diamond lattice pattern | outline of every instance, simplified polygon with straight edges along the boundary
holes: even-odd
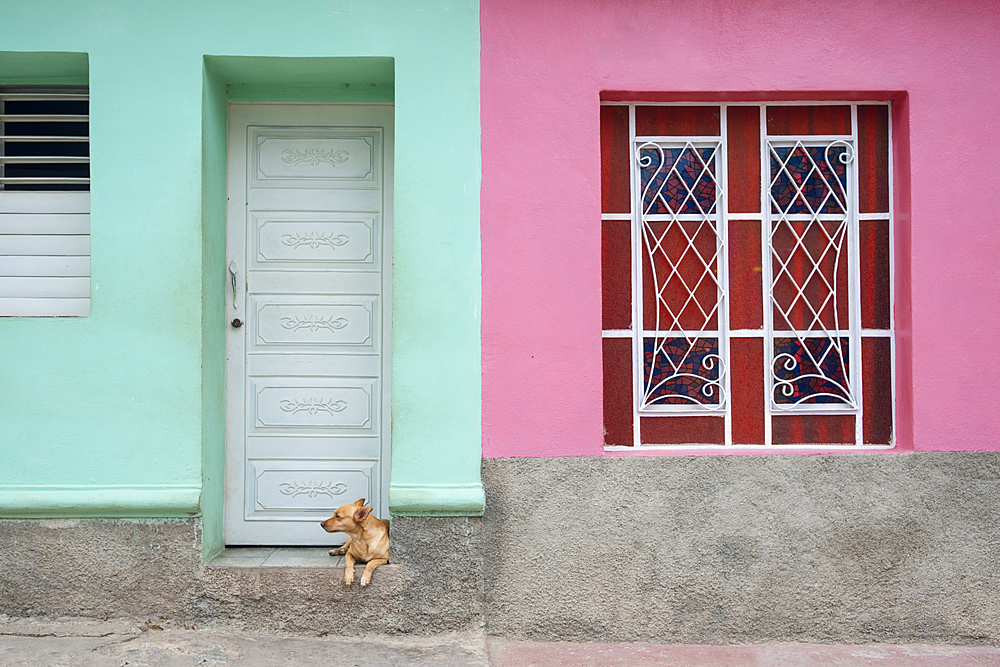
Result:
[[[724,246],[717,219],[717,204],[721,190],[716,171],[718,144],[697,147],[690,143],[672,147],[646,143],[637,152],[642,191],[643,305],[643,328],[657,331],[657,336],[643,340],[645,362],[643,406],[676,404],[705,406],[714,409],[724,408],[723,383],[724,368],[716,332],[719,328],[724,289],[719,280],[719,266]]]
[[[800,142],[792,146],[769,146],[771,173],[770,187],[772,276],[771,293],[774,332],[783,334],[785,346],[796,340],[796,354],[775,347],[772,374],[775,389],[773,405],[788,407],[802,403],[831,402],[853,404],[847,370],[849,363],[846,340],[838,334],[849,327],[847,288],[848,275],[847,256],[848,211],[847,166],[854,157],[850,147],[841,141],[821,146],[805,146]],[[794,399],[780,391],[795,387]]]

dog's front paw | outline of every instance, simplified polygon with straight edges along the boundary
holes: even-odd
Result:
[[[367,574],[363,574],[360,581],[360,585],[363,587],[367,586],[370,582],[370,578],[372,578]]]
[[[354,575],[353,570],[345,571],[344,581],[347,586],[352,585],[354,580]]]

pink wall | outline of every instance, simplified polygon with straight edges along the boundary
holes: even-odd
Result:
[[[734,99],[814,97],[840,99],[850,90],[895,100],[897,252],[897,437],[901,450],[1000,449],[1000,348],[987,333],[1000,331],[1000,298],[994,280],[1000,260],[1000,123],[1000,5],[994,2],[773,0],[769,1],[703,0],[699,2],[482,0],[483,451],[485,457],[597,455],[603,454],[601,341],[599,99],[607,91],[679,93],[683,100],[735,90]]]

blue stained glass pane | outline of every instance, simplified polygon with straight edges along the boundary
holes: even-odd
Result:
[[[804,147],[773,147],[770,164],[772,182],[771,191],[773,212],[782,212],[786,214],[807,214],[811,213],[838,214],[846,213],[847,165],[841,162],[841,156],[847,151],[846,147],[837,145],[830,148],[829,153],[824,146]],[[797,191],[801,187],[802,195]]]
[[[662,166],[660,152],[653,148],[646,148],[641,151],[642,164],[649,166],[640,166],[641,183],[644,195],[643,210],[648,214],[691,214],[708,213],[714,210],[716,201],[716,184],[714,179],[716,168],[714,148],[663,148]]]
[[[717,384],[720,376],[718,338],[697,338],[690,342],[684,338],[643,338],[644,352],[644,392],[648,392],[645,404],[699,404],[718,405],[720,400],[720,390]]]
[[[849,402],[848,393],[849,361],[850,360],[848,338],[839,338],[839,352],[835,341],[825,337],[808,337],[801,341],[797,338],[775,338],[773,371],[774,377],[774,402],[783,405],[806,404],[841,404]]]

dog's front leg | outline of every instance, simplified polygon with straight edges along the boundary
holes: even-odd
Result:
[[[362,587],[367,586],[371,579],[374,569],[388,562],[388,559],[373,559],[367,563],[362,575],[360,582]]]
[[[339,548],[333,549],[329,551],[329,555],[336,556],[346,554],[350,547],[352,539],[350,536],[347,536],[346,541]]]
[[[351,554],[347,553],[345,556],[345,565],[344,578],[345,584],[349,586],[353,583],[354,577],[354,572],[355,560]]]

